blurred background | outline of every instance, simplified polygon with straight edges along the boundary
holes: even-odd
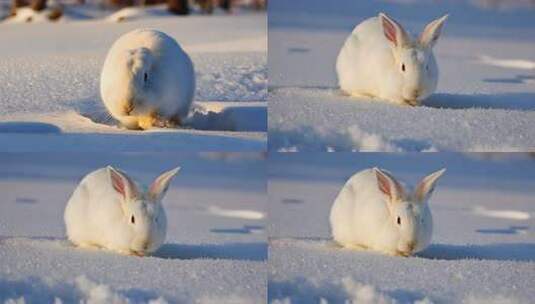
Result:
[[[345,28],[352,29],[359,20],[375,15],[381,11],[392,15],[410,29],[413,25],[419,27],[428,22],[431,17],[449,13],[454,22],[448,21],[448,33],[452,33],[452,23],[457,25],[454,34],[461,33],[468,35],[480,35],[488,31],[492,31],[500,27],[518,27],[527,30],[533,28],[530,21],[535,15],[535,1],[531,0],[400,0],[385,0],[357,1],[337,0],[333,1],[311,0],[282,1],[274,0],[269,3],[269,10],[270,16],[269,25],[274,27],[299,26],[306,26],[328,29],[341,29]],[[469,24],[478,26],[478,31],[471,31],[464,27]]]
[[[63,19],[86,19],[99,18],[122,9],[141,8],[158,8],[159,14],[179,15],[225,13],[231,13],[236,10],[266,10],[267,0],[0,0],[0,19],[16,20],[19,22],[31,22],[47,20],[50,21],[57,21]],[[122,21],[127,17],[122,17],[117,20]]]
[[[525,192],[531,192],[535,182],[535,153],[383,153],[320,153],[308,153],[300,157],[294,157],[292,153],[270,153],[269,177],[290,180],[303,180],[334,183],[342,186],[352,175],[361,170],[377,166],[389,170],[397,177],[410,183],[415,184],[428,174],[442,168],[447,168],[447,172],[441,178],[440,183],[441,187],[486,189],[490,192],[498,189]]]
[[[109,165],[115,166],[125,171],[143,183],[149,184],[155,177],[169,169],[180,166],[182,171],[177,176],[173,187],[186,188],[213,188],[230,190],[243,189],[248,191],[264,193],[265,189],[265,153],[240,153],[206,152],[204,153],[37,153],[0,153],[0,182],[5,181],[18,182],[22,185],[24,181],[36,180],[44,183],[51,182],[66,182],[74,187],[85,175],[94,170]]]

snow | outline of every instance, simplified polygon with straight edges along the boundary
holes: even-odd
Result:
[[[177,17],[169,11],[166,4],[161,4],[159,5],[153,5],[146,7],[127,7],[120,9],[106,17],[105,20],[109,22],[126,22],[155,17]],[[234,1],[232,11],[232,13],[247,13],[247,9],[250,9],[251,3]],[[195,5],[191,5],[190,8],[190,14],[203,14],[201,8]],[[228,13],[216,6],[211,14],[218,15],[223,15]],[[197,3],[190,3],[195,4]]]
[[[16,299],[9,299],[4,302],[8,304],[25,303],[31,301],[31,302],[48,301],[59,304],[66,300],[72,301],[76,299],[82,300],[86,303],[103,303],[118,304],[137,303],[134,297],[128,297],[128,294],[116,291],[108,286],[103,284],[99,284],[91,280],[84,276],[79,276],[71,283],[60,286],[55,286],[55,288],[63,290],[62,291],[63,300],[57,296],[53,297],[49,295],[47,290],[48,286],[37,280],[31,280],[27,283],[37,287],[42,291],[32,294],[31,298],[27,297],[20,297]],[[147,298],[147,303],[154,304],[167,304],[168,302],[164,298],[160,297],[155,299],[151,299]],[[6,288],[13,288],[15,291],[19,288],[24,288],[24,284],[13,284],[13,286],[8,285],[7,283]]]
[[[174,15],[168,11],[166,5],[155,5],[157,6],[145,7],[126,7],[121,9],[106,17],[105,20],[111,22],[118,22],[131,21],[139,19],[144,19],[150,17],[173,17]]]
[[[41,153],[38,158],[30,153],[3,153],[0,158],[0,191],[3,195],[0,206],[0,303],[12,301],[69,303],[82,301],[88,303],[262,303],[266,294],[267,243],[264,229],[266,222],[265,155],[257,153],[146,153],[124,154],[102,153]],[[168,229],[166,244],[151,257],[124,256],[102,250],[74,248],[65,238],[63,212],[66,202],[80,179],[89,172],[108,163],[126,171],[141,182],[148,183],[162,172],[179,164],[183,168],[173,181],[163,202],[168,218]]]
[[[11,43],[0,50],[0,108],[0,131],[0,142],[9,144],[8,151],[27,151],[36,147],[38,151],[55,151],[59,148],[71,151],[157,151],[166,150],[195,151],[260,151],[266,149],[267,111],[267,30],[265,13],[243,13],[234,15],[171,17],[148,16],[129,22],[117,24],[98,19],[79,21],[66,20],[60,23],[20,24],[2,24],[2,36]],[[110,120],[100,100],[98,85],[100,73],[106,54],[114,41],[122,34],[139,27],[159,29],[175,38],[192,58],[196,70],[197,90],[194,100],[195,110],[184,129],[155,129],[148,132],[124,130]]]
[[[468,1],[363,1],[337,1],[336,5],[325,5],[322,0],[304,1],[271,1],[269,9],[269,48],[268,52],[269,86],[269,150],[274,151],[443,151],[515,151],[535,149],[535,100],[534,71],[535,55],[534,6],[503,10],[482,9]],[[427,22],[446,13],[450,14],[434,51],[440,68],[438,90],[422,106],[417,108],[397,106],[376,101],[344,96],[338,88],[335,70],[336,57],[343,43],[355,25],[380,11],[384,11],[400,21],[410,32],[419,33]]]
[[[269,277],[268,298],[270,303],[489,303],[532,303],[535,293],[532,287],[535,276],[535,234],[533,230],[535,209],[533,182],[535,178],[535,159],[530,154],[508,154],[400,153],[328,153],[272,153],[270,157],[268,170],[269,182]],[[392,172],[396,177],[413,185],[427,174],[443,167],[448,171],[441,177],[430,201],[434,224],[433,242],[427,249],[413,257],[393,257],[370,252],[339,248],[331,239],[328,219],[329,211],[336,196],[347,179],[355,172],[377,165]]]

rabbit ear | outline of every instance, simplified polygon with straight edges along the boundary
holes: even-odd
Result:
[[[110,176],[111,182],[113,187],[118,193],[122,195],[125,200],[134,198],[138,196],[138,190],[136,185],[125,173],[120,171],[110,166],[107,167]]]
[[[415,196],[417,201],[422,203],[426,201],[427,201],[434,189],[435,184],[438,179],[446,170],[444,167],[443,169],[442,169],[431,174],[422,179],[422,180],[418,185],[415,192]]]
[[[424,45],[424,46],[432,48],[436,43],[440,35],[442,27],[444,23],[448,17],[448,15],[447,14],[429,23],[425,28],[421,34],[419,38],[420,44]]]
[[[379,16],[385,37],[396,47],[401,47],[409,44],[410,40],[409,36],[403,27],[396,21],[390,17],[383,13],[379,13]]]
[[[149,195],[153,201],[159,201],[165,194],[168,188],[170,182],[180,169],[180,167],[176,167],[178,168],[173,169],[162,174],[157,178],[155,180],[151,185],[149,188]]]
[[[398,202],[404,197],[404,193],[403,188],[395,178],[388,173],[378,168],[373,168],[376,175],[379,189],[382,193],[388,196],[391,202]]]

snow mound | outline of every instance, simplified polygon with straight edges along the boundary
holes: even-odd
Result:
[[[152,17],[157,17],[176,16],[168,11],[165,5],[156,5],[158,6],[142,7],[128,7],[121,9],[105,18],[105,21],[112,22],[117,22],[132,21]]]
[[[75,281],[75,285],[77,289],[81,294],[80,299],[81,302],[98,304],[99,303],[121,304],[134,303],[141,302],[135,299],[130,299],[122,293],[116,291],[109,286],[102,284],[96,282],[91,280],[84,276],[78,276]],[[146,303],[153,304],[166,304],[168,303],[164,298],[160,297],[159,298],[150,300]]]
[[[530,132],[535,114],[534,94],[529,92],[521,93],[486,94],[450,94],[440,93],[432,95],[421,107],[403,107],[376,101],[361,100],[340,95],[335,88],[325,88],[289,87],[271,89],[270,94],[268,124],[269,132],[268,150],[277,151],[373,151],[396,152],[459,151],[524,151],[532,149],[535,142],[535,134]]]
[[[77,302],[95,304],[105,303],[116,304],[144,303],[155,304],[167,304],[168,302],[165,298],[156,296],[151,296],[139,290],[117,290],[109,286],[90,279],[83,275],[76,277],[72,282],[61,282],[48,279],[41,279],[33,277],[20,281],[14,281],[0,280],[0,289],[5,290],[0,295],[0,299],[5,303],[19,304],[38,302],[47,302],[59,304]]]
[[[265,132],[267,129],[267,102],[261,102],[233,103],[229,102],[209,102],[205,103],[198,103],[185,121],[185,125],[194,129],[205,130],[243,131],[256,132]]]
[[[61,10],[57,7],[51,6],[40,11],[36,11],[28,7],[22,7],[17,9],[15,16],[10,17],[6,19],[3,23],[9,24],[18,23],[32,23],[53,22],[58,21],[61,17]]]
[[[136,21],[148,18],[175,17],[181,17],[177,15],[172,13],[168,11],[167,5],[150,5],[152,6],[140,7],[128,7],[121,9],[106,17],[104,20],[108,22],[125,22]],[[226,15],[227,13],[217,7],[216,7],[212,14],[217,15]],[[190,14],[202,14],[198,7],[192,6],[190,9]],[[244,13],[243,9],[241,10],[234,10],[234,12]],[[241,3],[235,3],[239,5]]]
[[[396,301],[385,293],[378,290],[373,285],[369,285],[357,282],[353,278],[349,277],[344,277],[342,280],[342,284],[346,293],[349,297],[351,303],[375,304],[373,303],[379,304],[398,303]],[[430,304],[432,303],[428,298],[424,298],[420,300],[414,301],[415,304]]]
[[[272,304],[309,303],[320,303],[324,304],[331,303],[348,303],[371,304],[389,304],[402,303],[429,304],[434,303],[425,297],[413,295],[406,291],[401,290],[394,292],[383,291],[372,285],[360,282],[349,276],[345,276],[340,279],[333,281],[299,278],[289,282],[270,282],[270,287],[273,291],[270,290],[270,299],[267,300]]]
[[[267,102],[262,102],[195,102],[190,113],[184,122],[184,128],[188,129],[220,131],[251,132],[265,132],[267,129]],[[118,127],[119,123],[111,117],[104,107],[100,105],[91,104],[78,109],[79,114],[97,124]],[[33,129],[27,126],[27,129]],[[0,131],[2,130],[0,124]]]
[[[357,125],[349,127],[347,131],[352,143],[359,147],[355,150],[366,152],[381,151],[388,152],[398,152],[401,150],[391,143],[385,140],[382,136],[375,134],[370,134],[361,130]]]
[[[280,131],[278,132],[270,131],[269,149],[275,149],[280,152],[317,151],[323,151],[334,152],[338,151],[385,152],[410,152],[414,151],[427,152],[438,150],[429,143],[423,142],[399,140],[397,141],[390,141],[378,134],[369,133],[363,130],[357,125],[352,125],[344,129],[340,129],[332,127],[303,127],[290,131],[284,132]]]

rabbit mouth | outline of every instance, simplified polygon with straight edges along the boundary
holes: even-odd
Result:
[[[397,249],[397,253],[402,256],[407,257],[411,255],[415,252],[416,247],[416,243],[412,242],[404,246],[400,246],[402,247]]]
[[[416,99],[408,99],[404,98],[403,101],[406,105],[413,106],[417,106],[419,105],[419,101]]]
[[[411,255],[411,252],[403,251],[398,250],[397,253],[399,256],[408,257]]]
[[[150,252],[144,248],[138,248],[132,249],[131,247],[130,251],[133,255],[140,256],[145,256],[149,254]]]
[[[146,255],[146,252],[140,251],[132,251],[133,254],[139,257],[142,257]]]

